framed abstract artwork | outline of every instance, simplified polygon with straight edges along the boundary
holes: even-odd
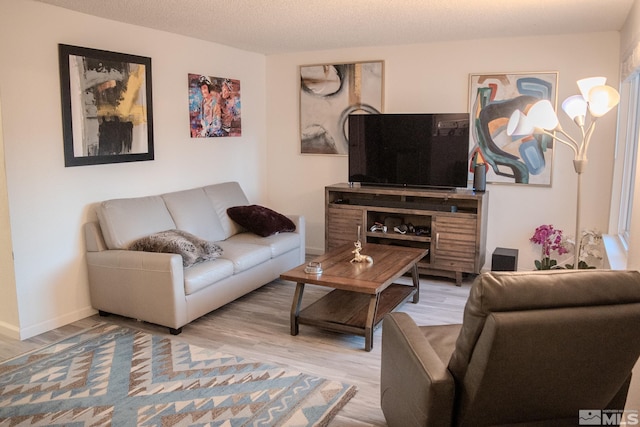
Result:
[[[152,104],[151,59],[146,57],[60,44],[59,54],[65,166],[76,166],[154,160]]]
[[[300,133],[302,154],[348,155],[348,115],[354,114],[381,113],[383,108],[384,61],[379,61],[353,63],[306,65],[300,67]]]
[[[241,114],[240,81],[233,79],[207,76],[198,74],[188,74],[189,88],[189,101],[190,135],[193,138],[221,137],[230,136],[241,136]]]
[[[550,100],[555,109],[557,102],[557,90],[558,72],[531,72],[522,73],[471,74],[469,81],[469,101],[470,121],[469,152],[470,172],[478,162],[486,165],[486,179],[488,183],[497,183],[550,186],[552,181],[553,160],[555,151],[552,137],[545,135],[536,135],[523,138],[508,136],[506,130],[511,114],[516,110],[521,110],[526,114],[531,105],[542,99]]]

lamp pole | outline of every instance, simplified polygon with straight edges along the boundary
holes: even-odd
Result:
[[[587,163],[587,159],[580,160],[573,160],[574,168],[577,174],[577,193],[575,231],[575,243],[574,245],[575,257],[573,269],[579,269],[579,263],[582,239],[582,235],[580,227],[580,218],[581,196],[581,192],[582,174],[586,168]]]

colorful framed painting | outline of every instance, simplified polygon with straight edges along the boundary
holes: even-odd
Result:
[[[65,167],[150,160],[154,160],[152,105],[151,58],[69,45],[59,44],[59,54]]]
[[[194,138],[225,137],[230,136],[241,136],[241,113],[240,80],[208,76],[197,74],[188,74],[189,98],[190,136]]]
[[[355,62],[354,63],[305,65],[300,67],[300,133],[302,154],[340,155],[348,155],[348,114],[364,114],[379,113],[383,111],[384,61]]]
[[[481,163],[486,165],[486,183],[497,183],[527,185],[550,186],[552,182],[553,159],[555,150],[552,138],[546,135],[535,135],[522,138],[508,136],[506,132],[507,124],[512,113],[518,109],[526,113],[532,104],[542,99],[550,100],[555,109],[557,102],[557,90],[558,72],[531,72],[521,73],[470,74],[469,82],[469,109],[470,113],[469,170],[473,171],[476,164]]]

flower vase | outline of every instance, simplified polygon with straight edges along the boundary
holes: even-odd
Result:
[[[540,260],[535,260],[534,262],[537,270],[549,270],[555,268],[557,265],[557,261],[554,259],[549,258],[551,257],[544,257]]]

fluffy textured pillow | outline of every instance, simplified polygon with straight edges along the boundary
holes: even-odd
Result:
[[[179,230],[169,230],[160,232],[138,239],[129,246],[130,250],[151,252],[172,253],[182,255],[184,267],[189,267],[196,263],[204,261],[216,259],[221,255],[222,250],[219,246],[212,242],[207,241],[187,232]]]
[[[263,237],[267,237],[280,232],[292,232],[296,230],[295,224],[290,219],[283,215],[268,208],[257,205],[251,205],[247,206],[236,206],[227,209],[227,213],[232,220],[248,230]]]

